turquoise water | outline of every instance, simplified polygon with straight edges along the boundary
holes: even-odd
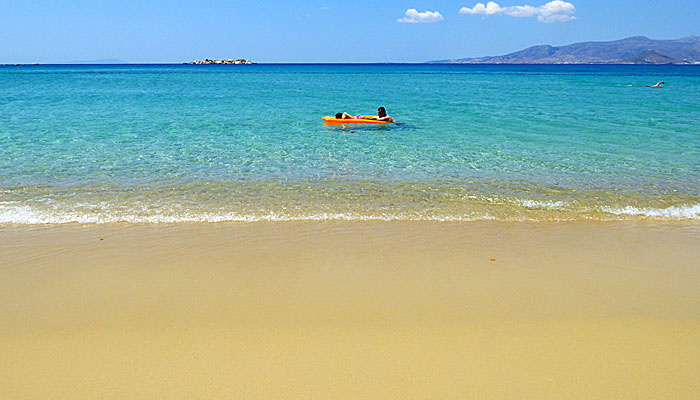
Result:
[[[459,65],[263,65],[241,66],[124,65],[118,66],[0,66],[0,224],[135,222],[318,219],[554,220],[565,219],[700,219],[700,66],[481,66]],[[390,126],[326,127],[319,117],[340,112],[371,114],[382,104],[399,123]],[[668,86],[654,90],[643,86],[663,79]]]

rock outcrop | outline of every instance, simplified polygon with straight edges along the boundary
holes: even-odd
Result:
[[[217,60],[209,59],[202,60],[197,60],[190,62],[183,63],[185,64],[199,65],[220,64],[245,64],[248,65],[256,63],[249,60],[243,59],[215,59]]]

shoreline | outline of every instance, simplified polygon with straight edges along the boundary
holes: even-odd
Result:
[[[121,224],[0,227],[0,354],[0,397],[38,399],[103,397],[156,398],[407,398],[507,397],[512,398],[694,398],[700,390],[697,378],[700,361],[700,225],[692,222],[297,222],[274,222],[199,224]]]

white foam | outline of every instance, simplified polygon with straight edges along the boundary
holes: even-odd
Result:
[[[552,208],[557,209],[562,208],[567,204],[562,201],[542,201],[527,199],[519,199],[517,202],[525,207],[530,208]]]
[[[601,210],[608,213],[616,215],[625,215],[672,219],[676,220],[685,219],[700,219],[700,204],[694,204],[696,205],[684,206],[673,206],[665,208],[639,208],[632,206],[628,206],[616,208],[608,207],[602,207]]]
[[[148,224],[240,222],[285,221],[421,221],[464,222],[490,220],[511,221],[570,220],[580,218],[607,219],[601,216],[595,217],[583,215],[564,217],[556,214],[549,218],[541,216],[534,218],[521,215],[504,217],[492,215],[488,213],[474,213],[459,215],[426,215],[415,213],[394,213],[364,214],[351,212],[329,213],[322,212],[301,214],[276,213],[196,212],[148,212],[144,209],[139,211],[118,209],[111,210],[105,205],[95,208],[89,208],[85,211],[35,208],[28,205],[0,203],[0,224],[34,225],[45,224],[98,224],[121,223]],[[599,207],[600,210],[616,218],[633,217],[679,220],[700,220],[700,204],[688,206],[674,206],[666,208],[640,208],[632,206],[618,207]],[[522,205],[529,208],[539,208],[558,209],[566,206],[564,202],[548,201],[522,200]]]
[[[473,214],[469,215],[426,216],[410,214],[389,214],[367,215],[352,213],[319,213],[292,215],[274,213],[262,214],[216,213],[206,213],[196,214],[186,213],[169,215],[161,214],[142,215],[123,213],[116,214],[102,213],[56,212],[39,211],[25,205],[17,205],[9,207],[0,206],[0,224],[36,225],[41,224],[67,224],[71,223],[86,224],[131,223],[141,223],[145,224],[203,222],[211,223],[228,222],[294,221],[435,221],[450,222],[486,220],[493,220],[498,219],[488,214],[482,215]]]

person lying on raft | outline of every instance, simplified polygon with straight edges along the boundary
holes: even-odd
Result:
[[[379,107],[378,110],[378,114],[375,118],[375,116],[363,116],[363,118],[381,121],[391,122],[395,122],[395,120],[391,117],[386,114],[386,111],[384,107]]]
[[[356,119],[361,117],[360,115],[356,116],[352,116],[346,113],[347,112],[343,112],[341,113],[336,113],[335,116],[336,119]]]

